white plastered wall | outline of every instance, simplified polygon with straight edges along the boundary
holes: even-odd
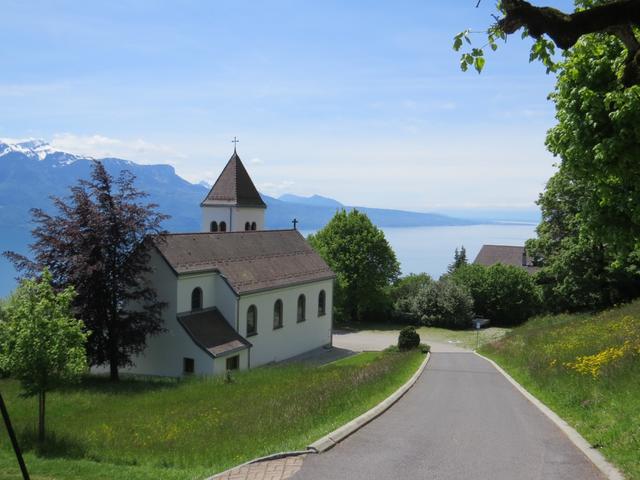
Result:
[[[167,303],[167,307],[163,310],[162,317],[164,321],[165,332],[147,338],[147,347],[143,353],[133,358],[134,366],[122,369],[122,373],[132,373],[146,375],[173,376],[183,376],[183,361],[185,357],[194,359],[195,374],[202,375],[212,375],[214,371],[214,358],[194,343],[182,326],[178,323],[177,316],[178,311],[183,311],[184,299],[178,297],[178,280],[175,274],[155,249],[151,254],[152,280],[157,292],[158,298]],[[204,301],[207,302],[207,294],[203,287]],[[102,372],[106,369],[95,369]],[[190,291],[189,293],[189,309],[190,307]]]
[[[325,280],[317,282],[310,283],[259,293],[240,296],[239,305],[239,312],[240,334],[244,336],[253,344],[250,354],[250,366],[253,368],[264,364],[283,360],[331,343],[333,284],[333,280]],[[251,304],[257,307],[257,335],[247,336],[246,313]],[[274,302],[280,298],[283,302],[283,328],[273,330]],[[297,323],[297,302],[299,294],[304,294],[306,298],[306,321]],[[321,290],[325,290],[326,300],[325,316],[318,316],[318,297]]]
[[[245,231],[245,222],[256,222],[257,230],[264,230],[265,208],[237,207],[232,204],[226,205],[222,204],[213,206],[206,205],[201,207],[202,228],[201,232],[209,232],[211,222],[216,221],[219,225],[221,221],[226,222],[227,227],[227,231]]]

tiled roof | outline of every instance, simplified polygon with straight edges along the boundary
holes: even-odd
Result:
[[[167,234],[156,240],[156,247],[176,273],[181,274],[218,270],[237,294],[241,294],[314,281],[333,278],[334,274],[325,262],[310,246],[297,230],[272,230],[263,231],[179,234]]]
[[[178,320],[188,333],[195,343],[215,357],[241,350],[253,346],[248,341],[232,328],[218,309],[214,307],[177,316]]]
[[[266,208],[266,206],[238,155],[235,151],[213,186],[203,201],[201,205],[212,205],[227,204],[239,206]]]
[[[489,266],[498,263],[520,267],[525,269],[530,273],[534,273],[539,270],[539,267],[534,266],[526,255],[524,246],[489,245],[483,245],[480,251],[474,260],[474,264]]]

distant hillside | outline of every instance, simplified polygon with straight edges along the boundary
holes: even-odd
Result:
[[[70,186],[89,175],[91,162],[90,158],[57,151],[45,142],[31,141],[17,144],[0,143],[0,252],[12,249],[25,254],[30,238],[31,225],[29,209],[35,208],[51,209],[50,196],[67,196]],[[198,231],[200,227],[200,213],[199,204],[208,191],[207,185],[190,183],[177,175],[173,167],[166,165],[140,165],[130,161],[114,158],[104,158],[103,162],[109,172],[114,175],[126,168],[137,176],[136,186],[149,194],[149,201],[157,203],[161,211],[172,217],[164,223],[167,229],[175,232]],[[266,195],[262,195],[268,207],[266,213],[266,228],[291,228],[291,221],[296,217],[300,229],[313,230],[324,226],[339,208],[346,208],[338,201],[316,195],[309,197],[286,195],[278,199]],[[358,208],[370,216],[373,222],[382,227],[464,225],[483,222],[464,220],[442,215],[379,209]],[[15,273],[9,263],[2,257],[0,263],[0,297],[6,295],[13,286]]]
[[[284,194],[277,198],[285,202],[301,204],[306,205],[317,206],[338,207],[343,207],[343,204],[336,200],[318,195],[313,195],[308,197],[300,196],[292,194]]]

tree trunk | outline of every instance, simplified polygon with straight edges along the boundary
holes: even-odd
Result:
[[[40,443],[44,443],[45,437],[45,391],[41,391],[38,395],[39,399],[39,406],[38,429],[38,440]]]
[[[113,381],[119,381],[119,374],[118,367],[117,354],[115,355],[112,353],[110,356],[110,380]]]

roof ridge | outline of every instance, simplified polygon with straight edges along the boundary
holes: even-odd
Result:
[[[261,234],[275,232],[290,232],[295,231],[299,232],[299,230],[291,228],[286,229],[282,228],[282,229],[256,230],[245,231],[241,230],[237,231],[215,232],[204,232],[200,231],[196,232],[172,232],[162,233],[157,236],[161,236],[159,237],[166,236],[191,235],[218,235],[241,234]]]

